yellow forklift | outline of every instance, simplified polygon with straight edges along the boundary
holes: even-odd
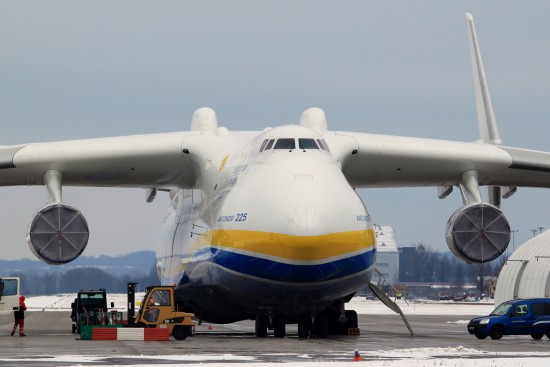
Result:
[[[194,314],[180,311],[175,301],[173,286],[155,286],[147,287],[145,295],[142,300],[137,316],[134,317],[135,301],[135,288],[137,283],[128,283],[128,324],[132,327],[159,328],[167,328],[171,336],[178,340],[184,340],[188,336],[194,336],[196,322],[193,320]]]

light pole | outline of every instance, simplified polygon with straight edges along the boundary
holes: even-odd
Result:
[[[534,238],[537,234],[541,234],[545,228],[540,226],[536,228],[531,230],[532,234],[533,232],[533,236]]]
[[[515,233],[519,232],[519,230],[511,230],[512,238],[513,248],[513,252],[515,252]]]

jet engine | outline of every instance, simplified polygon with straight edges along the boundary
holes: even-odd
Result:
[[[59,265],[67,263],[77,258],[84,250],[87,244],[89,237],[89,232],[86,220],[80,211],[64,203],[55,203],[43,207],[34,217],[31,222],[27,236],[28,245],[35,256],[49,264]]]
[[[508,246],[511,232],[509,224],[503,213],[495,206],[485,203],[474,203],[460,208],[449,218],[446,229],[446,237],[447,245],[454,255],[469,263],[482,263],[492,261],[502,254]]]

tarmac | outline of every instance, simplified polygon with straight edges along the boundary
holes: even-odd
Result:
[[[408,317],[416,336],[411,336],[398,315],[359,315],[360,336],[338,336],[325,339],[298,339],[296,325],[287,325],[287,336],[281,339],[270,336],[266,338],[256,338],[254,334],[254,321],[245,321],[226,325],[204,324],[197,327],[196,335],[183,341],[171,340],[167,342],[141,341],[99,341],[79,340],[79,335],[71,333],[70,312],[33,311],[26,313],[25,326],[26,337],[10,336],[13,320],[12,315],[0,318],[0,365],[4,367],[11,366],[71,366],[116,365],[171,364],[227,362],[245,363],[250,362],[301,362],[352,361],[355,349],[364,355],[368,352],[371,359],[392,361],[395,357],[385,351],[408,350],[414,348],[431,348],[434,355],[449,347],[464,351],[456,358],[473,358],[471,350],[483,351],[483,357],[493,358],[496,353],[508,352],[510,358],[517,357],[517,352],[535,356],[550,350],[550,340],[545,337],[537,342],[529,336],[505,336],[500,340],[479,340],[467,332],[465,321],[479,315],[463,316],[440,315],[436,316],[414,315]]]

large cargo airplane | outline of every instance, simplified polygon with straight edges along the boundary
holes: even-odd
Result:
[[[47,263],[60,264],[71,261],[80,255],[87,244],[89,233],[85,218],[80,211],[62,201],[62,186],[84,186],[145,188],[149,203],[160,190],[169,193],[170,201],[157,249],[158,271],[162,284],[178,284],[178,298],[184,308],[211,322],[227,323],[245,319],[256,319],[256,335],[265,336],[270,328],[278,338],[284,336],[286,323],[298,323],[299,336],[315,335],[322,337],[348,327],[357,327],[357,314],[344,306],[355,293],[370,282],[376,264],[376,244],[371,217],[356,192],[358,188],[429,186],[438,187],[440,199],[449,195],[454,187],[459,187],[464,205],[451,215],[446,228],[447,243],[454,254],[467,262],[479,263],[493,260],[504,252],[510,239],[510,226],[500,209],[500,200],[513,194],[518,186],[550,187],[550,153],[503,146],[496,123],[471,14],[466,14],[470,38],[481,139],[477,142],[458,142],[329,130],[324,112],[316,107],[303,112],[299,125],[287,125],[256,131],[231,131],[218,125],[213,109],[201,108],[193,114],[190,131],[160,134],[5,146],[0,148],[0,185],[46,185],[51,202],[37,213],[29,226],[28,241],[32,252]],[[489,188],[489,203],[481,201],[480,185]]]

